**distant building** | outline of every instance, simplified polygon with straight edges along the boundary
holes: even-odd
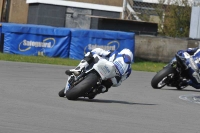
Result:
[[[1,22],[5,22],[22,23],[27,23],[28,7],[28,3],[27,5],[25,0],[0,0],[0,20]]]
[[[93,29],[97,29],[98,25],[98,17],[121,18],[120,17],[123,10],[122,8],[123,0],[118,0],[117,4],[114,0],[108,0],[111,2],[105,2],[99,1],[97,0],[96,3],[90,3],[86,2],[89,0],[78,0],[81,1],[82,2],[78,2],[76,0],[72,1],[58,0],[60,1],[54,0],[49,1],[45,0],[40,0],[38,3],[38,0],[26,0],[29,5],[28,19],[28,23],[35,24],[49,25],[53,26],[64,27],[74,28]],[[108,5],[112,3],[114,5]]]
[[[134,0],[58,0],[49,0],[51,1],[45,0],[0,0],[0,16],[1,22],[9,22],[16,23],[46,25],[60,27],[76,28],[89,29],[101,29],[114,30],[134,32],[140,34],[144,31],[148,33],[157,34],[157,25],[156,21],[149,22],[138,17],[137,13],[134,9]]]

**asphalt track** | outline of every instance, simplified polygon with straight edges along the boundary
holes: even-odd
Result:
[[[133,71],[129,79],[127,79],[119,88],[111,88],[107,93],[97,96],[95,100],[81,99],[74,101],[70,101],[65,98],[60,98],[57,93],[64,87],[67,77],[63,72],[70,67],[51,65],[47,65],[28,63],[18,63],[14,62],[0,61],[0,133],[200,133],[200,104],[180,99],[179,96],[192,95],[200,95],[199,90],[195,90],[189,87],[185,90],[179,91],[173,88],[166,87],[161,90],[152,89],[150,82],[155,73],[149,72],[143,72]]]

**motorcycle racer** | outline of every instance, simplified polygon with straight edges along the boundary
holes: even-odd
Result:
[[[189,85],[195,88],[196,89],[200,89],[200,50],[197,46],[197,48],[189,48],[186,50],[180,50],[176,53],[181,57],[187,59],[191,58],[190,61],[185,60],[186,66],[187,64],[187,66],[186,70],[187,68],[188,75],[190,79],[188,80],[184,80],[182,81],[182,85]],[[188,53],[191,56],[187,56]]]
[[[107,92],[108,90],[111,86],[114,87],[120,86],[122,82],[128,78],[131,73],[131,64],[133,61],[133,54],[129,49],[125,48],[119,52],[115,50],[116,51],[107,50],[109,51],[104,50],[100,48],[96,48],[91,51],[92,52],[87,52],[84,57],[76,68],[68,70],[67,69],[65,73],[70,76],[73,72],[75,75],[79,75],[81,70],[86,69],[89,65],[95,61],[95,59],[94,55],[96,54],[105,59],[113,63],[116,68],[117,72],[117,76],[107,80],[103,80],[102,82],[101,89],[101,93]]]

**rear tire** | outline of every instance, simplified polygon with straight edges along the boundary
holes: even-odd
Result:
[[[75,100],[79,97],[83,96],[90,88],[91,90],[91,87],[95,86],[98,80],[98,78],[97,74],[93,73],[89,73],[85,78],[86,79],[84,79],[78,84],[77,85],[66,92],[66,96],[68,100]]]
[[[151,82],[151,86],[155,89],[160,89],[166,85],[166,83],[161,81],[164,81],[167,77],[168,76],[171,74],[175,74],[176,72],[175,68],[174,68],[170,66],[169,66],[167,67],[166,67],[157,73],[153,78]]]

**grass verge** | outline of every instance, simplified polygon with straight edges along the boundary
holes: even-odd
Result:
[[[77,66],[79,62],[79,60],[75,60],[67,58],[53,58],[41,56],[28,56],[18,55],[10,54],[0,53],[0,60],[8,61],[23,62],[35,63],[46,64],[62,65],[71,66]],[[156,72],[162,69],[166,64],[167,63],[153,62],[144,60],[136,58],[134,63],[132,65],[132,69],[136,71],[143,71],[152,72]]]

